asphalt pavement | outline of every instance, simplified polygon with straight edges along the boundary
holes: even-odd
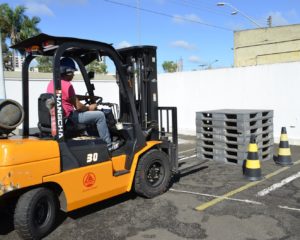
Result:
[[[193,239],[219,240],[300,240],[300,146],[291,146],[293,165],[286,167],[276,165],[272,159],[261,163],[262,180],[251,182],[244,178],[241,165],[232,165],[200,160],[200,168],[182,176],[174,182],[169,191],[164,194],[153,199],[145,199],[129,193],[77,210],[67,214],[61,213],[56,227],[52,233],[44,239],[49,240],[56,240],[60,239],[69,240],[80,239],[89,240],[110,240],[114,239],[123,240],[147,240],[151,239],[168,240]],[[195,159],[195,137],[189,136],[180,136],[179,143],[179,155],[181,159]],[[0,219],[0,239],[7,240],[20,239],[13,228],[12,220],[2,213]],[[277,146],[273,149],[276,155]]]

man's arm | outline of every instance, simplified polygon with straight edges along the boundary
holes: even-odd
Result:
[[[97,109],[97,105],[95,104],[88,105],[84,105],[83,102],[82,104],[76,95],[72,97],[71,96],[70,101],[77,111],[82,112],[89,111],[93,111]]]

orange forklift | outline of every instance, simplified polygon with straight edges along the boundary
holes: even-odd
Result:
[[[66,37],[57,37],[44,34],[40,34],[16,44],[12,48],[26,53],[22,71],[22,107],[13,101],[5,105],[14,107],[19,111],[12,111],[19,116],[22,127],[22,134],[18,135],[12,133],[17,123],[0,124],[1,144],[0,177],[0,208],[12,209],[15,228],[20,236],[25,239],[39,239],[45,236],[53,229],[58,209],[68,212],[124,193],[132,191],[147,198],[152,198],[165,192],[170,185],[172,177],[179,172],[178,161],[177,111],[175,107],[158,107],[157,85],[156,46],[137,46],[116,50],[110,44],[89,40]],[[68,57],[74,60],[81,72],[86,88],[86,95],[79,96],[81,100],[87,103],[95,103],[120,110],[116,111],[105,111],[107,123],[113,140],[121,143],[119,148],[111,151],[93,130],[93,126],[76,124],[64,117],[60,77],[60,61],[61,57]],[[29,101],[30,92],[35,90],[29,88],[29,65],[36,56],[50,56],[53,60],[54,94],[41,93],[38,102],[38,131],[31,134],[29,114],[30,110]],[[119,107],[112,103],[103,102],[101,97],[94,95],[95,88],[92,82],[93,73],[86,70],[86,66],[92,62],[103,57],[110,58],[115,65],[117,82],[119,89]],[[49,102],[52,98],[55,111],[55,125],[51,124]]]

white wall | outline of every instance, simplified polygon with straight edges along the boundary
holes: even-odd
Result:
[[[197,111],[221,109],[270,109],[274,110],[274,134],[276,142],[280,134],[281,127],[286,125],[288,133],[290,144],[300,144],[300,106],[298,98],[300,97],[300,62],[295,63],[290,63],[237,68],[220,69],[177,73],[161,74],[158,77],[158,97],[160,106],[176,106],[178,109],[178,123],[179,133],[192,135],[196,135],[196,127],[195,120]],[[40,93],[45,92],[46,87],[49,80],[34,80],[30,82],[30,127],[37,127],[37,100]],[[94,94],[102,96],[104,101],[114,102],[118,102],[118,87],[115,81],[108,80],[106,81],[93,81],[97,90]],[[7,98],[14,99],[21,103],[21,81],[18,79],[12,79],[6,78],[6,84]],[[85,88],[82,82],[74,81],[74,86],[78,94],[85,94]]]
[[[291,144],[300,144],[300,108],[299,104],[300,78],[300,62],[289,63],[237,68],[232,68],[200,71],[160,74],[158,78],[159,100],[160,106],[169,105],[177,106],[178,110],[178,118],[179,132],[183,134],[195,134],[196,130],[195,118],[196,118],[195,112],[207,110],[226,109],[270,109],[274,110],[274,134],[276,142],[280,135],[281,126],[286,126],[289,138]]]

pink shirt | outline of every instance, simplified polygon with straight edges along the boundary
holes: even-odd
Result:
[[[62,79],[61,81],[62,97],[62,106],[64,110],[65,117],[67,117],[69,116],[72,111],[73,113],[74,108],[71,102],[70,103],[70,98],[76,95],[75,92],[75,91],[70,81],[67,81]],[[54,93],[54,84],[53,80],[51,80],[48,85],[47,89],[47,93]]]

